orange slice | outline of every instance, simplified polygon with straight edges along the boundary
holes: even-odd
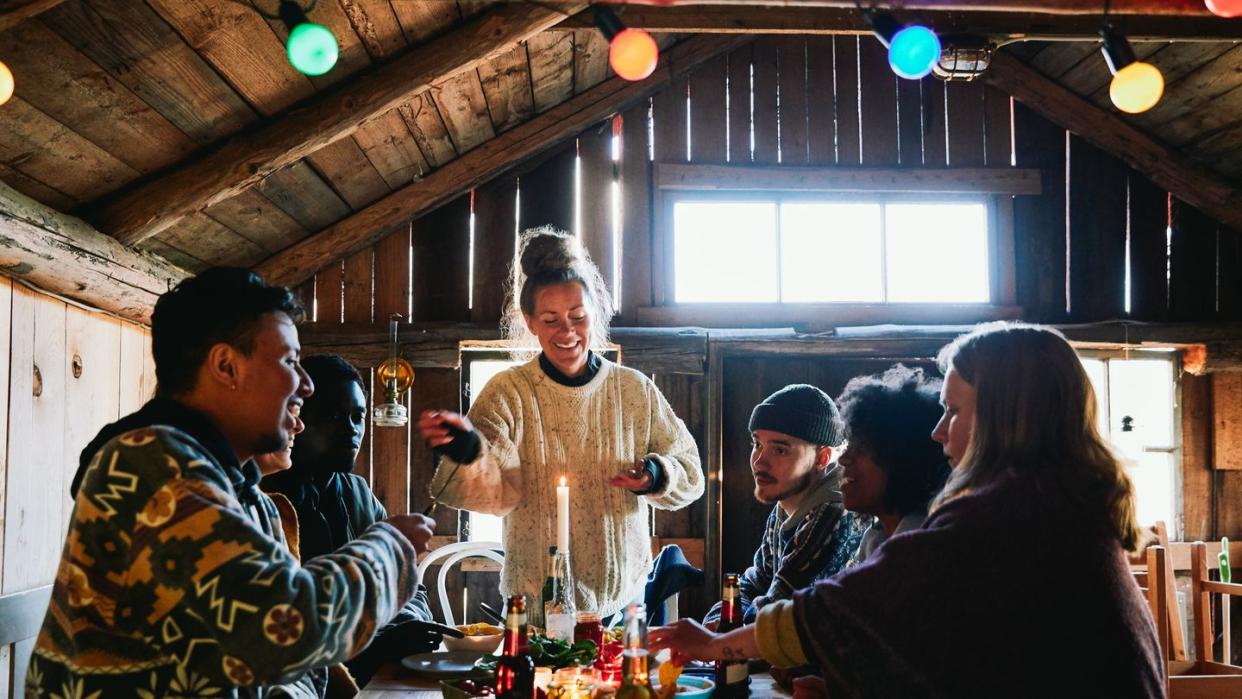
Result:
[[[683,666],[671,659],[661,664],[658,671],[658,677],[660,685],[666,691],[670,688],[674,687],[680,675],[682,674]]]

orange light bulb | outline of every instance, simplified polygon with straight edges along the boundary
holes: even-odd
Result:
[[[609,56],[610,65],[618,76],[626,80],[635,81],[644,79],[653,73],[658,63],[658,45],[649,33],[641,29],[627,28],[617,33],[610,43]]]
[[[1222,17],[1230,18],[1242,16],[1242,0],[1205,0],[1206,7],[1213,13]]]
[[[2,62],[0,62],[0,105],[4,104],[12,97],[15,86],[14,78],[10,69]]]

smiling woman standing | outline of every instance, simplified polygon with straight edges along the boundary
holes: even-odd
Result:
[[[425,411],[417,424],[424,440],[442,454],[431,488],[445,505],[505,517],[503,533],[506,561],[501,582],[502,592],[539,600],[548,547],[556,544],[556,487],[563,476],[570,488],[570,548],[578,609],[612,615],[641,594],[651,565],[649,508],[680,509],[703,495],[704,482],[696,443],[653,382],[640,372],[612,363],[593,350],[605,347],[612,304],[602,278],[576,238],[545,228],[526,233],[519,257],[520,281],[504,322],[506,335],[518,345],[533,335],[541,351],[536,358],[496,375],[474,401],[467,418],[449,411]],[[468,431],[464,437],[453,438],[448,425]]]

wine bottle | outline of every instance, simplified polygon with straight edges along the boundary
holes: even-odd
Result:
[[[529,652],[526,600],[525,595],[519,595],[509,597],[506,607],[506,622],[501,656],[498,662],[495,674],[495,695],[497,699],[534,699],[534,664]]]
[[[748,661],[744,659],[716,661],[714,695],[720,699],[735,699],[749,696],[749,678]],[[740,600],[740,587],[738,574],[730,573],[725,575],[720,616],[716,633],[726,633],[741,626],[743,621]]]
[[[576,614],[574,595],[574,587],[568,551],[557,551],[553,558],[552,573],[552,588],[550,597],[546,599],[544,609],[544,624],[547,637],[566,641],[572,644],[574,637]]]
[[[616,699],[654,699],[656,694],[650,680],[649,667],[649,652],[647,648],[647,627],[645,605],[633,603],[626,608],[622,652],[622,681],[616,693]]]

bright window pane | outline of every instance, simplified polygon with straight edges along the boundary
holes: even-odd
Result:
[[[1110,433],[1118,456],[1122,458],[1135,487],[1137,516],[1141,524],[1149,525],[1159,520],[1175,528],[1175,460],[1168,450],[1174,446],[1175,432],[1174,363],[1162,356],[1153,358],[1109,359],[1109,373]]]
[[[781,268],[782,300],[786,302],[879,302],[883,300],[882,276],[881,205],[865,203],[799,203],[781,204]]]
[[[1094,392],[1097,405],[1097,430],[1101,437],[1106,440],[1110,439],[1110,432],[1108,419],[1109,409],[1108,405],[1107,364],[1104,360],[1091,358],[1081,358],[1082,363],[1091,382]]]
[[[476,360],[469,363],[469,395],[472,400],[477,397],[487,383],[499,372],[519,363],[511,360]],[[470,541],[500,541],[503,519],[497,516],[472,512],[468,512]]]
[[[893,302],[933,302],[986,303],[990,301],[987,223],[987,209],[982,203],[891,203],[886,206],[888,281],[888,301]]]
[[[777,302],[779,285],[777,258],[775,202],[677,202],[674,209],[675,300],[680,303],[705,302]]]

